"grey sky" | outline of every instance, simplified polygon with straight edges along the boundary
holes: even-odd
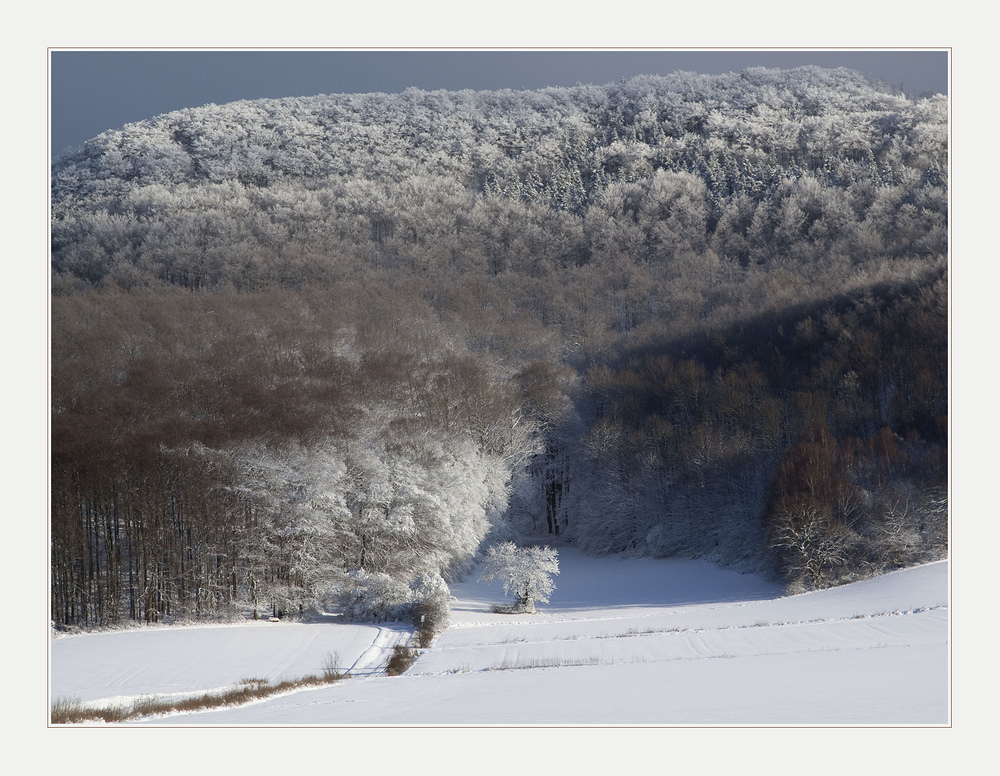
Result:
[[[58,51],[51,52],[51,148],[55,154],[105,131],[176,109],[237,100],[354,92],[399,92],[411,86],[423,89],[530,89],[586,83],[602,84],[641,74],[663,74],[678,70],[720,74],[753,66],[792,67],[806,64],[853,68],[892,85],[902,85],[907,94],[948,91],[948,53],[944,50],[755,50],[732,51],[625,50],[497,51]]]

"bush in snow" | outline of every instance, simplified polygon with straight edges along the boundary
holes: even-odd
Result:
[[[407,584],[382,573],[357,570],[350,574],[346,583],[340,591],[337,602],[346,619],[365,622],[399,622],[412,621],[418,629],[418,639],[429,644],[431,639],[450,624],[450,590],[440,575],[435,572],[422,574]]]
[[[415,639],[417,647],[428,647],[437,634],[448,628],[451,621],[450,604],[451,596],[449,587],[438,573],[423,574],[410,584],[415,600],[413,619],[416,630]]]
[[[369,572],[359,569],[350,574],[346,584],[340,593],[338,602],[346,619],[364,622],[404,621],[410,619],[414,602],[408,585],[380,572]]]
[[[518,547],[511,542],[504,542],[489,547],[480,578],[484,582],[499,578],[503,580],[505,593],[514,596],[515,602],[508,611],[522,613],[535,613],[535,601],[547,602],[554,587],[552,576],[559,573],[557,550],[546,547]]]
[[[398,644],[394,646],[393,651],[386,666],[386,672],[388,676],[397,676],[402,674],[411,666],[418,656],[418,652],[413,648],[405,645]]]

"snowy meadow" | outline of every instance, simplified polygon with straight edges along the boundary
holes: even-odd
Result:
[[[223,690],[251,678],[274,682],[320,672],[332,654],[351,677],[330,686],[281,694],[260,702],[208,712],[143,718],[136,724],[160,726],[545,726],[550,725],[651,726],[812,725],[853,726],[946,725],[950,722],[948,563],[931,563],[849,585],[789,597],[759,576],[737,574],[700,561],[592,558],[564,548],[552,598],[533,615],[493,614],[490,607],[506,601],[500,584],[470,580],[452,585],[452,623],[401,677],[386,676],[384,668],[393,647],[412,635],[403,624],[380,626],[350,624],[332,616],[313,623],[267,622],[199,627],[170,626],[53,638],[51,654],[51,697],[105,705],[151,695],[192,694]]]

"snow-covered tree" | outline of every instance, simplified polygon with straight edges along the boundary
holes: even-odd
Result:
[[[557,550],[547,547],[518,547],[512,542],[504,542],[489,547],[480,578],[484,582],[499,578],[503,580],[505,593],[514,596],[515,602],[511,610],[515,612],[535,613],[535,601],[546,602],[555,586],[552,579],[559,571]]]

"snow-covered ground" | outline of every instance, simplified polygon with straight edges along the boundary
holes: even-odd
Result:
[[[758,577],[736,574],[699,561],[593,559],[563,548],[553,599],[534,615],[493,615],[489,605],[506,601],[498,583],[482,584],[473,580],[453,585],[453,623],[402,677],[388,677],[380,670],[393,644],[408,637],[407,629],[343,624],[336,617],[320,623],[263,622],[243,625],[161,628],[55,638],[51,645],[51,697],[96,701],[152,694],[187,693],[230,686],[246,678],[290,678],[320,672],[329,655],[336,653],[353,678],[331,686],[295,692],[242,707],[146,720],[137,724],[205,726],[286,725],[944,725],[949,723],[948,567],[946,562],[928,564],[852,585],[784,598],[779,587]]]

